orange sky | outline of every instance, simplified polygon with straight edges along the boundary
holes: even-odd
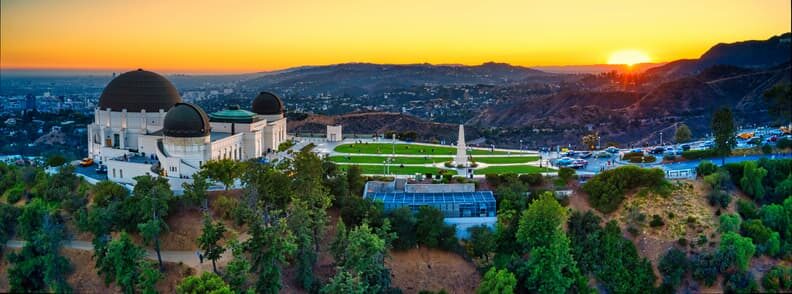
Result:
[[[167,72],[246,72],[278,69],[295,66],[350,62],[478,64],[493,61],[522,65],[565,65],[606,63],[612,53],[621,50],[637,50],[649,56],[652,61],[668,61],[683,58],[696,58],[715,43],[767,38],[790,30],[790,0],[674,0],[654,1],[633,0],[479,1],[453,0],[345,1],[259,0],[191,1],[51,0],[0,0],[0,68],[126,69],[143,68]]]

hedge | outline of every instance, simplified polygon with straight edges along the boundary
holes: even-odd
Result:
[[[682,156],[683,157],[690,160],[694,159],[698,159],[707,158],[717,157],[718,155],[717,151],[714,149],[705,149],[703,150],[693,150],[683,151]]]

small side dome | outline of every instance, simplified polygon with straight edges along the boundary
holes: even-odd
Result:
[[[138,69],[138,70],[128,72],[121,74],[112,80],[104,89],[99,99],[99,108],[103,110],[109,108],[113,111],[120,111],[125,108],[130,112],[139,112],[144,109],[150,112],[155,112],[161,109],[167,110],[177,103],[183,102],[180,95],[172,83],[162,76],[153,72]]]
[[[252,105],[252,111],[258,114],[263,115],[276,115],[285,113],[283,101],[275,95],[269,92],[260,92],[260,94],[253,100]]]
[[[210,135],[210,126],[208,117],[203,109],[196,105],[188,103],[178,103],[166,113],[163,124],[163,132],[165,136],[174,137],[202,137]]]

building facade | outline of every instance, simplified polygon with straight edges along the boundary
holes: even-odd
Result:
[[[106,170],[108,179],[115,182],[134,184],[134,177],[148,174],[168,177],[173,188],[180,188],[182,182],[188,181],[207,161],[223,159],[242,160],[264,157],[275,152],[279,144],[287,139],[283,102],[273,94],[263,91],[253,100],[250,112],[235,105],[216,113],[208,114],[199,106],[183,102],[176,88],[165,78],[155,73],[139,69],[119,75],[110,82],[101,95],[95,111],[94,123],[87,127],[89,157]]]

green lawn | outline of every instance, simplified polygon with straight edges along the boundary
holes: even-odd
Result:
[[[407,166],[403,167],[395,166],[391,166],[389,171],[393,174],[406,175],[413,175],[417,173],[425,174],[430,173],[437,174],[441,169],[433,167]],[[384,170],[383,166],[364,165],[360,165],[363,174],[383,174]],[[339,169],[345,171],[350,165],[338,165]],[[456,171],[452,170],[446,170],[446,173],[451,174],[456,174]]]
[[[410,154],[419,155],[423,154],[430,155],[456,155],[456,148],[443,146],[433,146],[406,144],[395,144],[395,154]],[[371,143],[367,144],[345,144],[337,146],[334,151],[341,153],[376,154],[389,154],[393,152],[393,145],[386,143]],[[505,155],[509,152],[501,151],[490,152],[489,150],[484,150],[474,149],[472,152],[473,155]]]
[[[539,160],[539,156],[518,156],[520,157],[515,156],[509,157],[475,157],[474,155],[473,159],[477,162],[491,164],[517,163],[524,163],[531,162]]]
[[[476,169],[474,172],[479,175],[484,174],[496,174],[513,173],[522,174],[531,173],[548,172],[552,172],[556,170],[545,168],[546,167],[540,168],[536,166],[522,165],[516,165],[512,166],[493,166],[480,169]]]
[[[331,156],[330,160],[337,163],[382,163],[388,157],[382,156]],[[427,158],[419,157],[395,157],[393,161],[394,164],[425,164],[438,163],[446,161],[451,160],[451,157],[446,157],[440,158],[436,157],[432,158],[432,157]]]

